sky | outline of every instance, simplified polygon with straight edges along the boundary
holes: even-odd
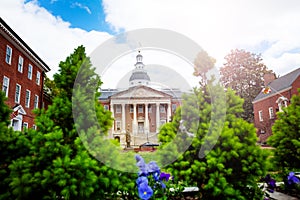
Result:
[[[0,0],[0,15],[6,22],[51,68],[50,77],[57,72],[59,62],[64,60],[78,45],[84,45],[89,56],[96,48],[119,33],[146,28],[167,29],[184,35],[197,43],[211,56],[217,60],[216,67],[220,68],[225,62],[224,58],[233,49],[243,49],[261,55],[265,64],[277,74],[281,76],[300,67],[300,11],[300,0],[294,0],[209,0],[92,0],[86,1],[78,0]],[[114,87],[121,78],[134,68],[136,51],[125,55],[115,62],[117,66],[111,66],[112,70],[107,79],[108,73],[103,74],[104,83],[108,87]],[[181,61],[175,62],[174,55],[159,55],[158,51],[152,57],[143,52],[144,58],[144,63],[162,65],[172,68],[182,75],[181,71],[192,73],[192,66]],[[175,64],[180,69],[175,69]]]

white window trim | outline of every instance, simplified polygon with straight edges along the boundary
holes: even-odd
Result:
[[[274,111],[273,107],[269,107],[269,113],[270,119],[274,119],[275,115],[274,117]]]
[[[263,113],[261,109],[259,112],[258,110],[259,120],[261,123],[263,120]]]
[[[9,84],[10,80],[8,77],[4,76],[3,79],[2,91],[4,91],[5,93],[5,96],[8,97],[9,88]],[[7,88],[7,90],[5,91],[4,90],[4,86],[8,87]],[[7,85],[5,85],[5,80],[7,80]]]
[[[34,124],[33,123],[32,129],[36,130],[37,128],[38,127]]]
[[[37,95],[35,95],[34,102],[34,109],[38,108],[39,104],[39,96]]]
[[[18,71],[21,73],[23,73],[23,69],[24,59],[22,56],[19,56],[18,63]]]
[[[25,107],[28,108],[30,107],[30,103],[31,91],[27,89],[26,88],[25,99]],[[27,94],[29,94],[29,95],[27,99]],[[28,102],[27,100],[28,99]]]
[[[21,91],[21,86],[22,85],[16,84],[15,97],[15,103],[20,103]],[[16,91],[17,93],[17,87],[18,85],[20,89],[19,90],[18,97],[17,95]]]
[[[28,79],[32,80],[33,67],[30,63],[28,66],[28,74],[27,75]],[[31,69],[31,70],[30,71],[30,69]]]
[[[28,123],[27,122],[23,122],[23,129],[26,127],[28,130]]]
[[[12,55],[12,49],[8,44],[6,47],[5,60],[5,62],[10,65],[11,65]],[[8,55],[8,51],[6,50],[10,49],[9,60],[7,60]]]
[[[36,83],[38,85],[40,85],[40,77],[41,73],[38,71],[37,70]]]

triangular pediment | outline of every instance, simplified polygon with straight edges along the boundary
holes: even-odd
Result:
[[[171,98],[171,96],[165,93],[154,89],[146,86],[135,86],[137,87],[128,88],[130,89],[118,93],[111,96],[110,98],[113,99],[130,99],[149,98]]]
[[[17,112],[17,113],[22,115],[26,115],[26,113],[23,107],[21,106],[23,105],[17,105],[13,107],[13,112]]]

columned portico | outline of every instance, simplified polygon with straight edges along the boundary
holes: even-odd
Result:
[[[149,132],[149,121],[148,116],[149,118],[148,113],[148,103],[145,103],[145,133],[148,134]]]
[[[133,106],[133,124],[132,129],[133,135],[136,135],[137,133],[137,122],[136,107],[136,103],[134,103]]]
[[[122,133],[126,133],[126,124],[125,109],[125,103],[120,104],[122,105]]]
[[[158,134],[160,123],[160,103],[156,103],[156,131]]]

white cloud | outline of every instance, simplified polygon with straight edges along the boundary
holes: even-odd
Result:
[[[104,0],[103,4],[106,12],[106,21],[116,30],[130,30],[142,28],[159,28],[172,30],[191,38],[206,50],[209,54],[217,59],[217,66],[221,67],[224,62],[224,58],[233,48],[242,48],[262,54],[264,61],[269,68],[282,75],[300,66],[300,30],[299,26],[300,16],[300,0],[275,0],[254,0],[250,1],[230,0],[225,1],[215,0],[125,0]],[[88,55],[102,42],[111,37],[108,33],[93,31],[88,32],[77,28],[71,28],[71,24],[53,15],[45,9],[39,6],[36,1],[15,0],[1,0],[0,5],[1,16],[8,24],[52,69],[50,76],[57,71],[59,62],[63,60],[79,45],[83,44],[86,48]],[[127,65],[132,66],[133,60],[129,60]],[[171,65],[177,65],[173,61]],[[156,64],[161,64],[159,60]]]
[[[268,67],[278,73],[282,73],[296,68],[300,66],[300,60],[296,59],[289,63],[286,56],[283,58],[285,52],[300,47],[300,30],[299,26],[300,14],[300,1],[296,0],[291,0],[287,1],[281,0],[276,1],[268,0],[261,1],[257,0],[248,1],[232,0],[223,1],[215,0],[188,0],[184,1],[176,0],[167,0],[163,1],[155,0],[104,0],[103,2],[107,16],[106,19],[116,30],[121,29],[129,30],[141,28],[163,28],[179,32],[191,38],[204,48],[209,54],[217,59],[217,65],[220,66],[224,63],[224,57],[234,48],[250,48],[261,45],[264,41],[268,41],[270,45],[263,51],[254,53],[262,53],[264,60]],[[292,53],[297,56],[300,51]]]
[[[1,16],[12,29],[36,52],[46,63],[52,70],[48,74],[51,78],[53,74],[57,72],[59,62],[62,61],[73,52],[74,49],[80,45],[85,45],[87,54],[91,53],[97,46],[107,39],[111,37],[108,33],[92,31],[88,32],[77,28],[71,28],[69,22],[65,22],[59,17],[55,17],[45,9],[41,7],[34,1],[24,3],[24,0],[1,0],[0,5],[0,10]]]
[[[78,7],[85,10],[87,13],[91,14],[91,9],[90,11],[89,7],[83,5],[80,3],[76,2],[72,4],[72,7]]]

